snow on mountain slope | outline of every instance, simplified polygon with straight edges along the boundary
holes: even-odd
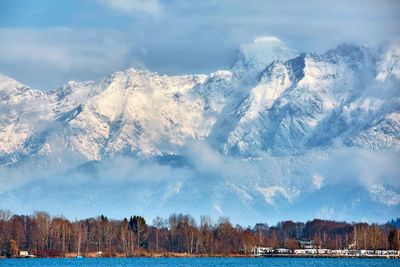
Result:
[[[136,155],[147,157],[169,153],[177,153],[177,146],[183,145],[187,139],[202,140],[208,135],[217,115],[222,109],[231,79],[231,73],[227,71],[221,71],[208,75],[189,75],[172,77],[164,76],[149,72],[130,69],[124,72],[118,72],[104,79],[94,82],[70,82],[57,90],[45,93],[10,83],[4,84],[4,103],[4,110],[15,104],[6,100],[14,95],[7,95],[10,85],[19,88],[29,91],[29,95],[24,98],[20,97],[18,104],[22,109],[23,105],[33,104],[20,115],[27,114],[34,115],[33,111],[48,119],[48,123],[41,128],[35,126],[37,119],[31,121],[32,125],[18,126],[31,129],[22,133],[18,130],[12,131],[13,124],[5,125],[8,121],[4,117],[3,140],[1,144],[4,151],[2,161],[8,164],[13,162],[6,153],[16,153],[18,147],[22,147],[35,136],[42,136],[35,145],[44,153],[51,153],[51,149],[61,144],[67,149],[82,155],[88,160],[100,160],[104,157],[111,156],[115,154]],[[28,151],[22,150],[19,154],[29,155]],[[19,140],[13,143],[9,139]],[[33,103],[41,100],[40,104]],[[50,148],[43,151],[46,146]]]
[[[383,81],[389,76],[393,76],[394,79],[400,79],[400,46],[396,45],[390,45],[383,53],[381,59],[378,64],[378,70],[377,79]]]
[[[155,73],[130,69],[124,72],[119,72],[98,81],[80,82],[70,82],[57,90],[45,93],[31,89],[5,77],[1,78],[2,107],[1,156],[3,163],[13,163],[13,153],[18,155],[37,153],[41,148],[51,145],[46,140],[63,143],[66,148],[83,155],[89,160],[98,160],[116,154],[147,156],[179,153],[179,147],[189,140],[207,140],[226,154],[253,156],[260,150],[280,154],[294,153],[315,146],[323,147],[338,143],[373,148],[399,148],[398,126],[399,97],[398,88],[399,49],[392,46],[379,57],[370,49],[345,44],[322,55],[310,54],[297,55],[295,51],[285,47],[280,40],[271,37],[256,39],[252,44],[241,46],[238,62],[233,66],[234,80],[231,71],[221,71],[209,75],[161,76]],[[251,83],[245,73],[253,73]],[[28,147],[36,147],[35,152]],[[245,78],[241,79],[239,73]]]
[[[234,79],[230,71],[221,71],[209,75],[161,76],[155,73],[130,69],[124,72],[119,72],[98,81],[80,82],[70,82],[57,90],[44,93],[27,87],[5,77],[1,77],[2,115],[1,147],[2,162],[10,163],[13,153],[32,154],[28,147],[35,146],[37,151],[48,144],[45,140],[52,139],[61,142],[69,149],[83,155],[89,160],[98,160],[115,154],[138,155],[149,157],[166,153],[179,153],[179,148],[188,140],[207,140],[226,154],[253,156],[260,150],[279,154],[294,153],[312,147],[321,147],[339,144],[376,148],[399,148],[398,126],[399,96],[399,50],[396,46],[390,47],[380,56],[370,49],[345,44],[322,55],[310,54],[299,55],[276,38],[257,38],[252,44],[241,46],[238,61],[233,67]]]
[[[0,159],[4,157],[9,157],[7,161],[17,160],[11,156],[12,153],[19,152],[28,151],[34,148],[29,145],[26,141],[39,142],[43,140],[35,140],[35,133],[41,130],[48,123],[52,120],[54,115],[52,111],[49,107],[49,101],[45,93],[30,88],[10,78],[0,75]]]
[[[354,145],[371,148],[398,148],[400,143],[398,142],[399,134],[395,131],[399,126],[396,119],[399,108],[399,81],[397,80],[389,84],[381,80],[382,75],[377,73],[376,66],[383,65],[382,61],[378,61],[369,49],[348,45],[343,45],[322,55],[308,54],[303,54],[298,57],[285,62],[275,61],[262,72],[258,82],[240,102],[237,108],[226,121],[230,121],[235,126],[231,132],[222,132],[217,139],[219,143],[223,142],[223,151],[227,154],[233,153],[248,156],[255,155],[259,149],[275,154],[297,153],[313,147],[328,147],[333,144],[338,144]],[[378,130],[389,126],[376,126],[383,122],[392,126],[391,130]],[[389,72],[396,76],[396,70],[392,68]],[[367,131],[375,131],[380,133],[372,134]]]
[[[203,75],[192,75],[177,77],[160,77],[155,73],[130,69],[123,73],[116,73],[111,77],[111,81],[106,89],[88,101],[82,108],[81,112],[68,122],[69,129],[75,133],[70,139],[73,149],[82,152],[89,160],[99,160],[105,155],[117,153],[147,155],[157,155],[162,154],[157,146],[162,146],[167,151],[174,148],[170,147],[166,144],[179,145],[188,137],[199,138],[207,134],[207,124],[211,124],[209,119],[204,118],[201,103],[197,100],[192,98],[188,92],[195,86],[204,82],[207,77]]]

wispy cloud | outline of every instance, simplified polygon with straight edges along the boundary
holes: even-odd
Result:
[[[222,217],[223,213],[223,212],[219,205],[214,205],[214,208]]]
[[[63,162],[54,161],[44,168],[36,167],[28,172],[26,168],[11,170],[4,167],[0,169],[0,205],[7,206],[16,211],[25,213],[44,205],[51,211],[61,212],[68,216],[76,216],[80,212],[106,213],[118,217],[123,216],[124,212],[131,207],[149,217],[159,215],[164,216],[177,211],[187,211],[193,214],[209,214],[215,216],[227,214],[238,222],[248,223],[252,218],[243,218],[243,214],[250,214],[278,219],[281,212],[301,210],[305,211],[295,219],[308,219],[316,215],[325,218],[333,218],[337,216],[344,220],[356,220],[354,210],[362,212],[368,206],[368,214],[362,214],[374,222],[378,213],[382,218],[391,212],[398,212],[400,205],[398,178],[399,169],[396,164],[400,155],[386,152],[374,152],[350,148],[329,152],[329,157],[324,151],[320,154],[316,151],[300,156],[297,160],[263,155],[258,160],[245,160],[224,155],[214,150],[205,143],[197,142],[181,148],[181,154],[189,164],[181,167],[176,167],[160,164],[155,161],[143,161],[128,157],[118,157],[107,159],[95,164],[77,168],[78,162],[66,152],[60,151],[54,158],[63,158]],[[36,195],[46,195],[39,201],[31,201]],[[266,212],[264,208],[272,206],[271,212]],[[320,192],[324,197],[313,197]],[[383,204],[385,215],[380,214]],[[351,207],[342,208],[350,203]],[[371,208],[375,204],[379,206]]]
[[[0,44],[0,71],[20,81],[39,88],[37,89],[51,89],[62,84],[58,77],[64,77],[64,82],[71,80],[78,80],[94,78],[99,78],[107,75],[111,72],[126,68],[139,62],[129,55],[133,45],[122,33],[111,30],[102,31],[96,30],[76,30],[68,28],[34,29],[0,29],[0,34],[2,41]],[[13,73],[17,69],[24,69],[13,77]]]
[[[282,196],[290,202],[301,193],[298,189],[288,188],[287,189],[281,186],[273,186],[265,187],[265,188],[257,186],[256,189],[258,191],[262,194],[266,202],[271,205],[276,205],[276,199],[280,196]]]
[[[118,11],[124,14],[135,15],[147,14],[155,16],[160,14],[162,10],[162,4],[157,0],[96,0],[100,3],[108,7]]]
[[[315,188],[320,189],[322,186],[323,181],[323,177],[321,175],[315,174],[312,176],[313,180],[313,184],[317,187]]]
[[[316,213],[316,218],[323,219],[338,219],[336,218],[335,217],[335,209],[333,207],[329,207],[325,205]]]
[[[395,206],[400,204],[400,194],[397,193],[389,189],[386,189],[384,186],[377,184],[370,187],[369,190],[373,200],[384,204],[387,205]]]
[[[305,2],[269,1],[219,1],[207,0],[203,1],[117,0],[59,1],[55,4],[42,5],[40,9],[44,12],[39,16],[32,14],[31,5],[24,5],[22,0],[2,8],[0,18],[0,71],[29,85],[39,85],[48,89],[71,80],[95,79],[101,76],[142,63],[151,70],[166,74],[202,73],[230,68],[236,59],[238,47],[242,44],[249,43],[259,36],[276,36],[289,46],[301,52],[322,52],[344,42],[375,46],[400,36],[399,19],[400,1],[387,0],[366,2],[361,0],[349,1],[340,0],[331,3],[311,0]],[[19,16],[11,16],[14,10],[18,10]],[[59,30],[60,25],[68,30]]]
[[[289,194],[287,193],[286,189],[280,186],[273,186],[264,188],[260,187],[257,187],[257,189],[264,197],[266,202],[272,205],[276,205],[275,204],[274,198],[278,196],[278,194],[280,194],[284,196],[285,198],[289,200],[290,198]]]

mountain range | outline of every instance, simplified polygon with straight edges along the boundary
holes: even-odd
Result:
[[[274,37],[262,37],[240,47],[236,62],[231,69],[203,75],[164,76],[147,70],[129,69],[95,81],[69,82],[56,90],[46,91],[36,90],[5,76],[0,76],[0,175],[0,206],[9,207],[17,212],[29,212],[35,209],[60,209],[67,215],[101,212],[119,215],[125,207],[151,217],[157,213],[183,212],[230,216],[238,222],[249,220],[276,220],[291,216],[301,219],[303,215],[350,220],[387,220],[390,213],[400,212],[399,154],[400,144],[400,46],[393,44],[377,49],[347,44],[341,45],[322,54],[298,52]]]

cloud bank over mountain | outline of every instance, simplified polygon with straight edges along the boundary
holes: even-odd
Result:
[[[113,1],[103,0],[71,1],[66,0],[33,2],[29,0],[4,0],[0,12],[0,72],[37,89],[50,90],[69,80],[81,81],[98,79],[111,73],[131,67],[139,68],[141,66],[161,74],[174,75],[206,73],[214,72],[219,69],[228,69],[235,63],[237,50],[240,44],[249,43],[257,37],[266,35],[277,36],[290,46],[302,51],[321,53],[344,42],[374,47],[397,38],[400,34],[399,25],[400,3],[394,0],[370,1],[361,0],[325,2],[310,0],[304,2],[292,1],[250,1],[238,0],[229,2],[208,0],[189,3],[181,0],[165,1],[150,0],[144,1],[132,0],[128,1],[120,0]]]

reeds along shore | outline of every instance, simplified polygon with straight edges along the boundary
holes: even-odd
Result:
[[[133,216],[119,220],[110,219],[102,215],[96,218],[90,218],[72,222],[63,217],[53,217],[45,212],[36,212],[32,215],[14,215],[8,211],[0,210],[0,257],[74,257],[79,256],[92,257],[235,257],[252,256],[252,252],[255,247],[286,248],[293,251],[306,245],[316,248],[366,250],[399,250],[400,240],[399,230],[395,225],[385,224],[350,223],[315,219],[306,223],[289,221],[284,221],[272,226],[263,223],[259,223],[252,227],[245,228],[239,225],[233,225],[227,217],[220,217],[215,223],[209,216],[201,216],[199,223],[191,215],[174,214],[165,219],[157,217],[149,224],[142,216]],[[294,257],[303,256],[288,254]]]

